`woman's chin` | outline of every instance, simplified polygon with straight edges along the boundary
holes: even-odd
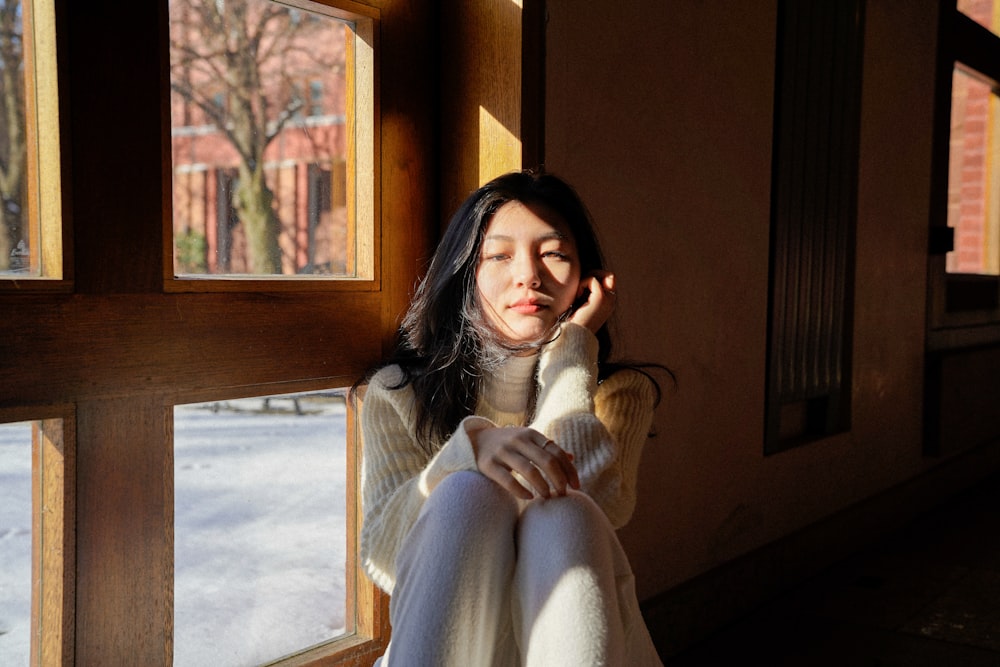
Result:
[[[528,347],[537,347],[549,341],[552,335],[555,324],[553,323],[547,326],[544,325],[531,327],[522,328],[518,330],[509,330],[506,336],[506,340],[509,345],[515,348]]]

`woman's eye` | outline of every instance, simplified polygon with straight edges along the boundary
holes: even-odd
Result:
[[[509,255],[503,254],[492,254],[485,257],[486,261],[502,261],[507,259]]]
[[[548,251],[543,253],[543,257],[554,258],[560,260],[564,260],[568,259],[568,255],[562,252],[556,251]]]

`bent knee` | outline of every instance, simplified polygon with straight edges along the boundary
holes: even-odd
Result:
[[[521,531],[551,531],[557,526],[580,534],[613,531],[608,519],[598,505],[586,494],[570,490],[565,496],[533,501],[524,508],[521,517]]]
[[[433,511],[448,517],[452,520],[478,520],[483,517],[495,519],[508,518],[511,522],[517,518],[517,502],[510,493],[477,471],[464,470],[449,474],[436,486],[425,504],[424,511]]]

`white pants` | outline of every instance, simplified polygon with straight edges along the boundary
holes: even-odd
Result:
[[[627,559],[606,516],[587,495],[571,491],[566,497],[521,502],[476,471],[450,474],[431,494],[397,558],[396,584],[390,601],[391,645],[379,663],[384,667],[462,667],[654,666],[661,665],[640,614],[634,590],[634,581]]]

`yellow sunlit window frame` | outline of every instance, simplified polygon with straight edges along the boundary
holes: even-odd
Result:
[[[31,274],[0,274],[0,290],[14,290],[59,289],[67,287],[67,268],[64,264],[64,231],[62,206],[59,103],[56,44],[55,9],[53,0],[24,0],[22,6],[25,95],[25,135],[27,147],[27,203]]]

